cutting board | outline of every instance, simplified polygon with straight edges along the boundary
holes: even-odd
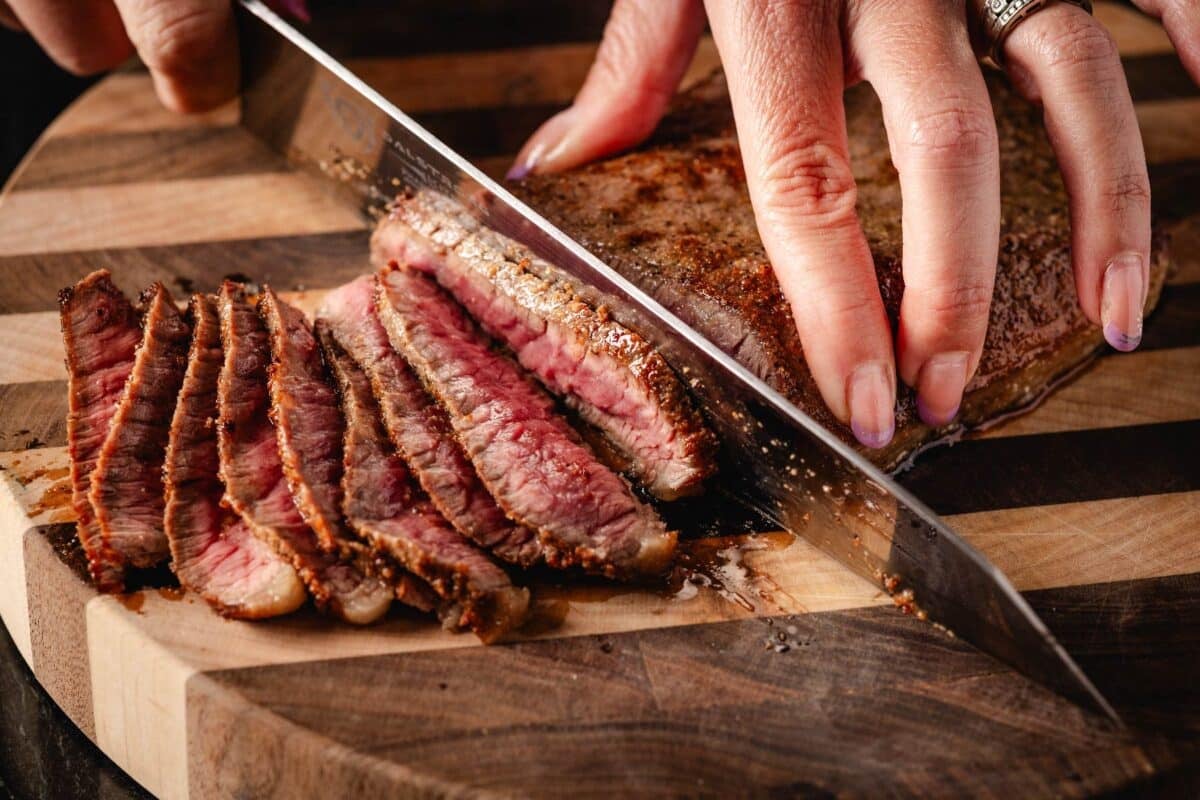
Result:
[[[1195,787],[1200,728],[1200,543],[1200,201],[1200,93],[1181,71],[1159,26],[1125,7],[1101,3],[1097,11],[1119,40],[1144,130],[1159,212],[1173,220],[1177,266],[1137,353],[1106,356],[1030,414],[927,456],[903,480],[1010,576],[1130,723],[1126,731],[1109,726],[943,632],[900,613],[885,595],[786,533],[765,531],[714,508],[699,512],[706,539],[687,548],[712,578],[661,591],[606,585],[536,585],[537,619],[520,641],[491,648],[400,611],[366,630],[339,625],[309,610],[271,622],[224,621],[194,597],[160,585],[124,597],[98,596],[83,578],[69,510],[64,422],[66,391],[55,299],[57,290],[103,265],[130,294],[157,278],[182,297],[235,273],[268,282],[310,311],[327,289],[367,269],[367,232],[358,216],[239,131],[234,105],[198,117],[178,118],[157,107],[147,75],[133,67],[103,79],[53,124],[5,188],[0,212],[0,615],[45,690],[84,733],[146,789],[169,798],[442,795],[643,795],[1082,796],[1122,789]],[[493,173],[501,173],[527,133],[570,98],[586,71],[604,16],[604,3],[480,4],[472,16],[423,0],[404,21],[387,21],[351,7],[312,26],[371,83]],[[717,62],[706,40],[689,75],[694,80]]]

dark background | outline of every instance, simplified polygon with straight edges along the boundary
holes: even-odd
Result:
[[[0,798],[139,798],[148,796],[85,738],[40,689],[4,629],[0,625]],[[5,182],[44,128],[67,104],[97,79],[73,77],[55,66],[28,37],[0,27],[0,183]],[[544,0],[473,0],[449,4],[436,0],[414,0],[408,8],[417,7],[425,28],[444,31],[463,31],[454,18],[466,15],[494,17],[499,26],[473,25],[473,30],[500,32],[509,47],[524,37],[520,30],[504,29],[502,20],[515,9],[527,14],[538,6],[555,9],[549,16],[576,29],[590,29],[598,35],[606,15],[608,0],[573,0],[566,4]],[[336,54],[339,42],[354,38],[357,50],[394,52],[398,49],[430,49],[432,40],[393,16],[386,25],[373,24],[383,2],[341,0],[336,18],[321,15],[320,37]],[[461,49],[487,48],[490,41],[463,41],[460,37],[456,44]]]
[[[0,136],[0,183],[4,182],[39,134],[66,104],[93,82],[95,78],[77,78],[56,67],[28,36],[0,27]]]

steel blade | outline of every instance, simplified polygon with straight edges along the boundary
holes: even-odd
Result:
[[[457,199],[487,226],[522,243],[557,268],[583,292],[606,304],[616,317],[652,341],[687,380],[722,440],[722,490],[820,548],[861,576],[898,592],[912,592],[912,608],[1034,679],[1119,721],[1117,714],[1002,573],[910,493],[699,334],[451,150],[257,0],[242,0],[239,20],[243,59],[242,125],[293,161],[331,178],[366,214],[377,217],[401,188],[430,189]]]

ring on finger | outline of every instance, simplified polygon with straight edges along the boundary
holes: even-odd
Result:
[[[1064,2],[1079,7],[1091,15],[1092,11],[1092,0],[968,0],[968,19],[973,43],[980,58],[998,67],[1002,64],[1003,43],[1019,24],[1037,12],[1056,2]]]

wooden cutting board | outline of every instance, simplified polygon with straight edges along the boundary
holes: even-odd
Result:
[[[1200,745],[1200,690],[1192,677],[1200,657],[1200,242],[1200,93],[1183,75],[1159,26],[1126,8],[1102,3],[1097,12],[1119,38],[1143,125],[1159,211],[1175,221],[1176,270],[1138,353],[1106,357],[1028,416],[925,457],[904,481],[1011,576],[1131,725],[1117,731],[955,639],[899,613],[885,595],[785,533],[752,532],[736,520],[709,519],[707,533],[728,536],[691,546],[718,581],[669,593],[606,585],[537,586],[538,617],[522,642],[488,648],[401,612],[366,630],[339,625],[308,611],[262,624],[224,621],[193,597],[154,587],[123,598],[97,595],[83,578],[69,510],[64,422],[66,395],[55,299],[57,289],[104,265],[129,293],[158,278],[183,297],[236,273],[267,281],[310,310],[325,290],[367,269],[364,223],[238,130],[235,106],[191,119],[158,109],[146,74],[130,69],[102,80],[53,124],[7,186],[0,203],[0,615],[45,690],[98,746],[151,792],[171,798],[504,794],[649,795],[1082,796],[1126,788],[1194,789]],[[403,23],[389,23],[352,7],[316,26],[353,68],[446,139],[497,174],[536,123],[568,102],[591,60],[604,3],[538,4],[524,0],[462,16],[424,0]],[[704,74],[717,60],[706,41],[691,75]]]

